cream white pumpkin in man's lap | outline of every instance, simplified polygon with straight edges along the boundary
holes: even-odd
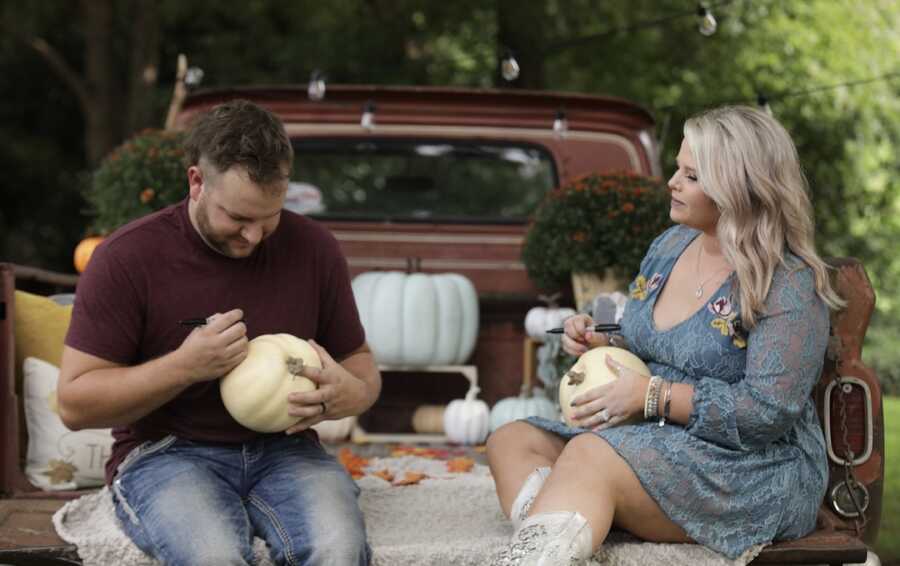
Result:
[[[285,430],[301,419],[288,414],[288,395],[293,392],[304,392],[316,389],[316,383],[299,374],[302,367],[307,366],[322,368],[322,363],[317,353],[308,342],[289,334],[272,334],[258,336],[249,342],[249,350],[245,359],[220,380],[220,391],[227,411],[242,425],[257,432],[279,432]]]

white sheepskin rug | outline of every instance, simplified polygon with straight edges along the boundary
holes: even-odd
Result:
[[[486,465],[461,462],[464,467],[471,466],[468,471],[451,472],[447,461],[406,455],[397,457],[372,458],[364,462],[360,469],[366,474],[356,480],[361,488],[360,504],[365,516],[369,541],[374,553],[373,566],[482,565],[507,542],[513,530],[500,510],[495,493],[493,480]],[[55,528],[62,539],[77,546],[78,553],[85,566],[154,566],[159,564],[133,545],[118,525],[110,490],[105,488],[67,503],[53,517]],[[623,533],[613,532],[591,561],[591,566],[642,566],[653,565],[744,566],[754,558],[763,547],[755,547],[733,561],[700,545],[644,543]],[[254,547],[258,565],[271,565],[266,544],[257,537]]]

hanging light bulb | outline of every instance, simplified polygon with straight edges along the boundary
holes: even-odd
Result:
[[[504,80],[511,82],[518,78],[520,74],[520,67],[517,61],[513,55],[512,51],[507,50],[506,54],[501,62],[501,74]]]
[[[314,70],[311,75],[307,90],[309,99],[313,101],[320,101],[324,99],[326,91],[326,85],[324,77],[319,70]]]
[[[773,112],[769,104],[767,99],[764,94],[761,93],[757,95],[757,103],[761,110],[765,111],[769,116],[773,116]]]
[[[360,123],[361,127],[369,131],[373,130],[375,126],[375,115],[376,107],[373,101],[370,100],[366,102]]]
[[[189,88],[194,88],[200,85],[204,77],[204,72],[201,68],[197,67],[191,67],[186,70],[184,81],[185,85]]]
[[[553,131],[557,138],[564,138],[568,132],[568,121],[565,112],[562,110],[558,110],[552,126]]]
[[[698,26],[699,32],[703,35],[708,37],[714,34],[717,29],[717,22],[711,11],[702,4],[698,4],[697,15],[700,19]]]

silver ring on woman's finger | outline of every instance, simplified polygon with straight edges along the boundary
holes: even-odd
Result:
[[[598,412],[598,417],[604,422],[606,422],[610,420],[610,415],[607,409],[605,408]]]
[[[324,415],[327,411],[327,407],[324,401],[322,402],[320,402],[320,407],[321,405],[322,410],[321,414]]]

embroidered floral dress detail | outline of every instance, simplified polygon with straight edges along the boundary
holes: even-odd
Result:
[[[707,308],[714,316],[710,323],[713,328],[719,331],[722,336],[730,336],[735,347],[743,349],[746,348],[746,341],[741,328],[739,316],[728,297],[720,296],[720,297],[708,303]]]
[[[631,293],[630,291],[631,298],[643,301],[654,291],[659,288],[663,280],[663,275],[657,271],[648,281],[644,275],[640,274],[638,275],[632,284]]]
[[[647,280],[643,275],[639,274],[632,284],[632,287],[630,293],[631,298],[642,301],[647,298]]]

